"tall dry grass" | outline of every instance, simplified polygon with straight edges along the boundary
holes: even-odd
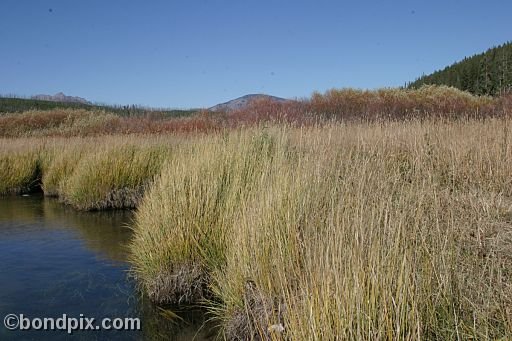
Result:
[[[126,135],[84,138],[34,138],[0,139],[1,148],[0,155],[0,194],[14,193],[19,194],[39,190],[48,196],[54,196],[80,210],[89,210],[136,207],[153,178],[158,174],[165,159],[169,158],[174,144],[179,144],[180,138],[171,136],[167,137],[151,136],[127,136]]]
[[[79,209],[97,209],[138,206],[131,249],[135,277],[154,302],[204,305],[227,339],[505,339],[512,338],[512,180],[510,136],[512,120],[504,117],[479,120],[428,119],[397,121],[325,123],[315,126],[273,125],[223,131],[206,135],[172,136],[124,136],[0,139],[0,190],[2,194],[28,191],[40,184],[46,195],[55,195]]]
[[[495,339],[512,337],[512,256],[512,172],[509,166],[512,156],[508,141],[511,120],[490,119],[483,121],[415,121],[404,123],[330,125],[317,128],[296,129],[279,127],[248,130],[196,140],[167,163],[138,210],[132,252],[136,276],[155,301],[205,304],[227,339]]]
[[[167,157],[169,150],[165,147],[126,145],[118,147],[104,146],[100,149],[81,158],[72,172],[62,185],[62,196],[64,200],[79,209],[86,210],[112,208],[135,208],[149,185],[153,177],[159,173],[163,160]]]
[[[0,195],[11,194],[21,194],[32,191],[39,186],[41,174],[39,152],[38,147],[28,149],[16,143],[14,145],[10,143],[0,139]]]
[[[225,263],[225,248],[231,236],[226,228],[236,216],[240,204],[244,203],[248,195],[259,182],[261,168],[266,166],[272,157],[275,144],[274,139],[265,134],[253,136],[244,132],[232,133],[234,134],[207,137],[196,140],[176,151],[175,156],[168,161],[138,210],[133,247],[133,261],[135,265],[136,275],[144,289],[152,299],[159,302],[176,304],[187,303],[195,303],[209,295],[209,279],[212,271]]]

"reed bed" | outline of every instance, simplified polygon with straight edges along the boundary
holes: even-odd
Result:
[[[156,136],[125,136],[121,135],[85,138],[76,137],[70,138],[34,138],[0,139],[0,194],[22,194],[40,190],[47,196],[54,196],[80,210],[91,210],[125,208],[135,208],[154,177],[158,174],[165,159],[169,158],[174,145],[179,143],[180,138]]]
[[[135,275],[144,290],[157,302],[205,305],[226,339],[328,339],[509,339],[512,335],[512,256],[512,171],[509,166],[512,156],[508,142],[511,120],[490,119],[483,121],[415,121],[398,123],[333,125],[299,129],[286,127],[254,128],[195,140],[166,163],[137,211],[131,248]]]
[[[481,119],[414,119],[398,121],[328,123],[299,127],[284,124],[225,130],[204,135],[133,135],[90,137],[0,139],[0,193],[23,193],[40,186],[46,195],[55,195],[80,210],[137,207],[130,247],[133,274],[151,300],[160,303],[203,305],[219,328],[220,336],[229,339],[288,339],[292,340],[375,339],[511,339],[512,335],[512,180],[510,136],[512,121],[506,117]]]
[[[39,157],[37,151],[27,150],[12,150],[6,151],[4,150],[0,151],[0,195],[13,194],[22,194],[31,191],[38,186],[40,179]]]

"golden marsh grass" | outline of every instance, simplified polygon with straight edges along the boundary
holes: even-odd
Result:
[[[2,140],[0,181],[4,194],[27,186],[40,171],[43,188],[81,209],[138,206],[134,228],[134,238],[130,246],[135,278],[155,302],[204,305],[226,339],[290,339],[294,340],[373,339],[508,339],[512,337],[512,157],[509,133],[512,123],[509,119],[478,120],[430,120],[387,123],[338,123],[306,128],[270,125],[184,138],[156,136]],[[142,187],[146,191],[140,202],[126,199]],[[108,201],[122,191],[122,199]]]
[[[258,128],[195,140],[190,151],[168,162],[138,210],[132,252],[136,275],[143,287],[156,301],[205,304],[227,338],[282,339],[493,339],[512,336],[512,316],[511,257],[512,245],[511,150],[508,145],[510,121],[493,119],[482,121],[442,121],[336,125],[296,130],[284,127]]]
[[[0,152],[0,193],[6,194],[11,193],[22,194],[40,187],[46,196],[54,196],[80,210],[87,210],[121,208],[134,208],[142,197],[144,191],[155,175],[157,175],[164,160],[169,157],[173,144],[178,142],[180,138],[151,136],[118,136],[58,138],[33,138],[1,139],[0,143],[3,147]]]

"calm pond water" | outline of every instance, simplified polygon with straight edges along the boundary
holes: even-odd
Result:
[[[140,295],[128,275],[127,250],[126,246],[131,236],[129,226],[133,212],[125,211],[93,212],[78,212],[54,200],[37,196],[0,198],[0,316],[2,321],[7,314],[23,314],[29,318],[60,317],[64,314],[78,319],[82,313],[84,317],[95,318],[95,326],[105,317],[111,318],[138,317],[141,321],[141,331],[75,331],[72,339],[85,340],[176,340],[207,339],[206,328],[200,328],[204,321],[204,314],[192,311],[179,311],[169,308],[185,320],[167,318],[167,314]],[[66,331],[10,331],[2,324],[0,331],[0,340],[66,340],[70,338]]]

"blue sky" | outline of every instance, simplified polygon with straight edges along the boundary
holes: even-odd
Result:
[[[0,94],[14,94],[25,96],[42,93],[53,94],[60,91],[93,101],[114,104],[138,104],[159,107],[206,107],[249,93],[265,93],[288,98],[309,96],[312,92],[344,87],[369,88],[397,86],[471,55],[512,39],[512,1],[439,0],[407,1],[243,1],[204,1],[54,0],[0,0]]]

